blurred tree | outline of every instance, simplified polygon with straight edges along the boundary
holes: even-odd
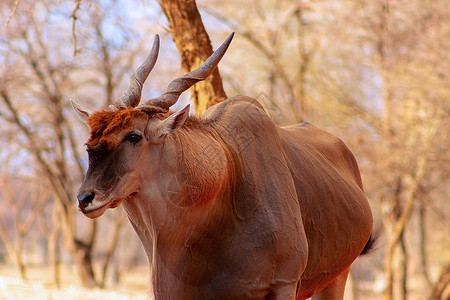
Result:
[[[169,22],[170,29],[174,40],[180,53],[183,67],[187,73],[201,66],[203,63],[213,52],[210,40],[202,21],[200,14],[197,8],[195,0],[160,0],[158,1],[164,12]],[[191,87],[191,98],[193,101],[198,115],[200,115],[213,105],[228,98],[224,90],[218,68],[217,67],[207,79],[196,84]]]
[[[48,193],[42,188],[23,189],[18,193],[19,189],[18,186],[30,186],[30,182],[21,182],[17,180],[13,183],[9,182],[12,181],[2,173],[0,180],[0,198],[5,200],[9,207],[2,208],[8,210],[8,215],[13,215],[13,220],[8,220],[7,224],[0,222],[0,238],[6,246],[9,255],[16,264],[19,270],[21,278],[27,280],[26,270],[26,266],[22,258],[24,238],[33,225],[36,218],[48,198]],[[14,234],[8,235],[7,231],[14,224],[15,228]]]
[[[61,232],[61,217],[60,206],[55,204],[55,200],[46,202],[47,206],[42,209],[39,215],[39,228],[44,234],[46,238],[47,242],[48,260],[52,273],[52,278],[53,284],[57,287],[61,287],[61,275],[60,264],[61,248],[59,244]],[[45,210],[49,210],[48,212]]]
[[[449,299],[450,295],[450,264],[447,264],[449,265],[443,267],[440,275],[438,280],[434,286],[432,291],[432,295],[431,295],[433,300],[440,300]]]
[[[140,48],[128,40],[134,31],[121,22],[116,3],[100,7],[95,3],[91,3],[87,12],[82,9],[78,11],[79,18],[84,18],[83,26],[77,32],[79,49],[76,59],[72,58],[70,49],[73,44],[72,36],[66,34],[70,31],[70,23],[60,17],[69,14],[70,9],[63,3],[56,5],[51,0],[22,1],[18,10],[3,31],[1,54],[3,67],[0,76],[0,99],[2,104],[0,116],[19,139],[9,141],[16,142],[34,159],[22,158],[32,162],[33,167],[27,171],[35,173],[43,185],[48,185],[55,196],[54,209],[59,212],[60,219],[54,224],[61,223],[66,248],[73,256],[80,280],[84,286],[104,285],[96,279],[93,266],[93,255],[97,226],[97,222],[84,219],[75,221],[76,211],[75,202],[76,186],[84,175],[84,165],[80,156],[77,132],[78,123],[72,122],[72,113],[67,114],[66,110],[71,109],[66,96],[77,91],[81,93],[88,90],[88,100],[98,97],[94,92],[105,94],[104,105],[111,102],[116,89],[122,82]],[[57,229],[43,227],[45,232],[49,234],[50,254],[55,276],[55,283],[59,282],[57,267],[56,243],[59,234]],[[104,21],[112,16],[119,22],[113,38],[107,36],[108,29]],[[108,252],[112,253],[117,242],[117,234],[114,234]],[[114,230],[121,229],[123,222],[116,222]],[[106,258],[103,270],[107,271],[110,260]],[[90,62],[92,65],[89,71],[85,68]]]
[[[428,48],[430,50],[435,48],[434,39],[444,39],[450,31],[441,31],[443,18],[448,18],[448,12],[439,11],[439,1],[433,6],[424,5],[420,1],[404,3],[400,1],[386,2],[360,4],[366,9],[374,11],[372,19],[368,21],[373,34],[375,45],[375,62],[381,77],[383,87],[382,91],[383,109],[380,119],[383,127],[378,133],[381,138],[379,157],[381,163],[378,167],[384,176],[380,176],[386,189],[381,194],[383,208],[382,217],[385,228],[387,240],[384,262],[386,285],[384,300],[399,298],[394,296],[394,275],[399,279],[399,293],[402,299],[408,299],[409,251],[405,231],[416,207],[419,205],[421,189],[427,191],[433,188],[427,183],[427,178],[439,173],[432,161],[445,161],[448,157],[436,144],[442,142],[448,145],[448,139],[441,140],[439,132],[448,129],[446,106],[444,99],[448,96],[449,90],[445,83],[450,78],[448,70],[431,69],[425,74],[423,70],[437,65],[446,58],[439,51],[429,52],[427,56],[422,56],[421,52]],[[401,264],[395,264],[396,249],[400,247]],[[426,256],[424,247],[422,249],[421,258]],[[439,86],[439,93],[434,90],[435,85]],[[422,269],[425,273],[428,267],[424,265]],[[430,39],[431,32],[437,35]],[[430,20],[431,15],[435,16]]]
[[[43,39],[51,38],[48,26],[51,16],[50,11],[42,6],[43,3],[34,3],[29,2],[21,4],[29,6],[17,13],[7,28],[8,42],[5,64],[5,69],[2,75],[0,94],[7,114],[5,119],[15,126],[17,131],[23,138],[23,142],[35,158],[38,169],[48,181],[58,200],[57,205],[61,206],[62,223],[65,236],[66,246],[76,259],[83,282],[87,286],[95,285],[90,261],[83,259],[83,250],[87,248],[75,238],[75,231],[72,198],[74,191],[73,178],[80,177],[84,174],[80,158],[77,150],[72,128],[64,114],[65,103],[63,97],[68,89],[73,86],[67,73],[76,69],[73,64],[59,63],[55,53],[50,49],[56,49]],[[18,95],[14,91],[26,82],[30,90],[21,89],[22,97],[33,100],[38,98],[40,102],[25,102],[17,103],[14,98]],[[89,241],[93,242],[95,231],[95,224],[93,223]],[[35,111],[34,118],[30,118],[29,113],[30,109]],[[21,65],[21,74],[13,71]],[[68,165],[69,160],[74,165]]]
[[[256,95],[261,95],[260,99],[268,106],[278,110],[284,107],[288,108],[284,113],[283,122],[301,122],[307,119],[308,112],[311,108],[308,102],[308,92],[309,84],[308,77],[311,71],[311,62],[318,47],[317,39],[311,35],[315,25],[310,16],[314,9],[314,4],[303,1],[298,2],[282,1],[255,1],[244,10],[238,10],[235,3],[216,1],[212,3],[208,1],[200,4],[202,9],[207,13],[223,23],[231,29],[238,32],[238,38],[242,38],[247,42],[244,47],[252,46],[246,53],[253,55],[255,50],[263,56],[266,69],[256,74],[243,72],[244,65],[238,68],[241,72],[234,72],[237,74],[242,73],[244,81],[249,80],[248,75],[256,77],[254,88],[260,90]],[[236,82],[235,87],[243,84],[243,82]],[[261,77],[263,85],[257,81]],[[261,93],[261,89],[267,91]]]

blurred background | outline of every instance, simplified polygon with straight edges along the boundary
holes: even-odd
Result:
[[[219,67],[227,96],[241,94],[258,98],[276,123],[283,125],[307,121],[338,136],[346,142],[357,158],[380,237],[373,254],[358,259],[352,268],[345,299],[450,299],[450,133],[450,11],[446,0],[326,0],[306,1],[266,0],[236,1],[198,0],[197,5],[214,49],[234,30],[236,35]],[[113,299],[146,299],[148,288],[148,263],[141,245],[121,208],[110,210],[97,221],[89,220],[77,211],[75,195],[87,168],[87,156],[83,145],[89,135],[88,129],[75,115],[70,106],[70,98],[93,110],[104,108],[123,93],[128,84],[128,77],[145,58],[157,33],[161,36],[160,57],[144,88],[143,98],[147,99],[161,94],[171,80],[183,74],[180,56],[171,34],[169,22],[161,7],[164,1],[138,0],[93,1],[81,0],[11,0],[0,3],[0,299],[96,299],[102,297]],[[188,104],[190,96],[186,92],[179,102]]]

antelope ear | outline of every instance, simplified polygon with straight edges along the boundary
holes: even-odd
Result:
[[[83,107],[74,101],[72,100],[70,100],[72,106],[77,113],[81,120],[87,125],[87,118],[93,113],[91,110],[83,108]]]
[[[159,137],[162,137],[176,130],[182,126],[185,122],[189,115],[190,107],[190,105],[187,105],[187,106],[178,112],[175,113],[160,123],[158,127],[159,127]]]

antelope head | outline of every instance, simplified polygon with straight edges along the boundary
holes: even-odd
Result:
[[[156,62],[159,49],[159,36],[156,35],[152,49],[146,60],[130,78],[130,84],[123,96],[116,100],[106,109],[94,112],[81,106],[73,101],[72,105],[80,117],[90,128],[90,137],[86,144],[89,158],[89,166],[85,179],[80,188],[77,195],[79,208],[88,218],[96,218],[100,216],[109,208],[117,207],[123,200],[140,193],[145,188],[152,185],[153,181],[165,176],[160,170],[165,170],[170,175],[173,162],[163,153],[169,151],[165,144],[166,138],[173,132],[182,127],[189,114],[189,105],[174,114],[169,113],[169,108],[176,103],[180,95],[194,84],[207,78],[214,70],[230,44],[234,34],[231,34],[223,44],[206,60],[202,66],[171,82],[165,93],[156,98],[140,103],[142,88],[145,81]]]

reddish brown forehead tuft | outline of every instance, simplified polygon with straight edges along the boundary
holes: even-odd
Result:
[[[91,130],[91,136],[86,145],[91,148],[94,148],[100,145],[104,145],[110,148],[115,147],[115,141],[109,138],[110,135],[120,130],[128,128],[132,125],[132,120],[137,117],[142,116],[146,117],[148,115],[140,110],[136,110],[132,108],[126,108],[120,110],[116,112],[103,110],[94,113],[86,120]]]

